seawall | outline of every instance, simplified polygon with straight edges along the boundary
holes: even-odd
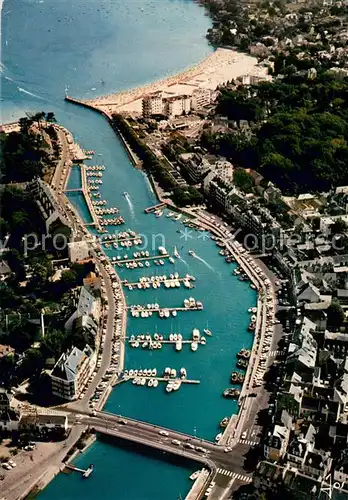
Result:
[[[128,143],[125,139],[123,135],[118,128],[113,124],[112,119],[112,115],[102,110],[87,102],[80,100],[76,99],[66,95],[65,98],[66,101],[76,105],[82,106],[93,111],[103,115],[106,118],[113,129],[117,134],[125,148],[129,158],[135,167],[140,167],[140,162],[133,151]]]

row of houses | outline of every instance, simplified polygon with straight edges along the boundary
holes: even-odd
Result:
[[[12,405],[13,396],[5,391],[4,389],[0,388],[0,433],[54,433],[56,437],[65,437],[68,432],[68,419],[66,414],[60,411],[43,408],[37,408],[25,407],[20,409],[16,408]]]
[[[298,320],[288,351],[285,363],[286,374],[281,393],[276,400],[276,411],[273,424],[269,430],[264,447],[264,454],[267,460],[274,461],[317,479],[324,479],[329,474],[333,474],[335,481],[348,483],[348,462],[346,454],[348,438],[348,344],[344,335],[320,330],[322,329],[305,315],[302,320]],[[300,296],[303,299],[319,298],[318,289],[306,287]],[[343,341],[345,347],[339,344]]]

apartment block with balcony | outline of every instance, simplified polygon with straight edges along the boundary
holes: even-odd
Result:
[[[192,110],[199,110],[211,104],[211,92],[209,89],[199,88],[193,91],[191,98],[191,106]]]
[[[163,103],[162,92],[158,91],[147,95],[143,97],[142,104],[142,113],[144,118],[149,118],[154,115],[159,115],[163,114]]]
[[[180,116],[185,113],[189,113],[191,110],[191,101],[190,96],[186,95],[178,96],[168,97],[163,99],[163,114],[169,118],[172,118],[176,116]]]
[[[76,399],[81,393],[94,369],[96,362],[96,356],[90,346],[86,345],[83,351],[75,347],[74,347],[67,353],[62,354],[50,374],[52,389],[52,394],[62,399],[71,401]]]

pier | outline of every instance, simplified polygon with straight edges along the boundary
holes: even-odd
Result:
[[[141,240],[141,237],[137,235],[133,237],[124,238],[116,236],[114,237],[103,240],[98,241],[103,245],[116,242],[117,243],[126,242],[130,241],[131,242],[139,240]]]
[[[71,470],[82,474],[84,478],[88,478],[92,473],[94,468],[92,464],[86,469],[79,468],[72,464],[65,464],[65,466],[66,468]]]
[[[157,204],[150,207],[144,209],[144,212],[148,214],[148,213],[152,213],[158,210],[162,209],[166,207],[166,204],[162,202],[162,203]]]
[[[65,189],[65,193],[81,192],[84,196],[85,201],[87,205],[89,212],[93,222],[83,224],[86,226],[95,226],[99,232],[101,230],[101,226],[98,218],[95,212],[94,207],[89,196],[88,189],[86,173],[86,168],[84,164],[79,164],[81,172],[81,188],[71,188]]]
[[[159,340],[154,342],[159,342],[162,344],[174,344],[174,345],[180,342],[183,344],[190,344],[195,343],[205,345],[204,343],[202,344],[201,340]],[[138,341],[140,345],[141,345],[146,342],[150,342],[150,341],[145,339],[143,340],[136,339],[135,341],[130,340],[127,342],[132,343]]]
[[[136,257],[138,258],[132,257],[134,258],[124,259],[120,260],[112,261],[113,264],[121,264],[135,262],[151,260],[158,260],[168,258],[171,256],[168,254],[159,254],[161,255],[152,256]]]
[[[179,382],[179,381],[183,384],[187,384],[196,385],[200,384],[200,380],[184,379],[178,378],[160,377],[154,376],[132,375],[127,375],[122,378],[123,379],[118,379],[115,383],[114,385],[117,385],[123,382],[127,382],[127,381],[135,379],[145,379],[147,383],[150,379],[152,380],[156,380],[159,382]]]
[[[195,278],[191,276],[184,277],[180,278],[180,277],[177,278],[173,277],[173,278],[166,276],[153,276],[149,277],[146,277],[146,279],[141,279],[136,282],[128,282],[128,280],[123,280],[122,283],[125,286],[129,288],[130,287],[137,289],[139,285],[144,288],[148,288],[142,286],[147,284],[152,285],[153,283],[166,285],[164,284],[174,282],[184,283],[186,282],[190,284],[189,288],[193,288],[192,282]],[[172,287],[168,287],[169,290]]]
[[[65,189],[66,194],[67,193],[76,192],[83,192],[83,189],[81,188],[68,188],[70,189]]]
[[[141,312],[144,311],[151,312],[170,311],[168,312],[177,311],[190,311],[203,310],[203,306],[196,306],[186,307],[182,306],[176,307],[151,308],[148,308],[144,306],[140,306],[143,308],[140,308],[139,306],[134,305],[130,306],[127,306],[127,310],[129,310]]]
[[[96,228],[100,231],[101,230],[101,226],[100,226],[98,217],[96,215],[93,204],[92,204],[88,191],[88,187],[86,173],[86,169],[85,165],[81,164],[81,171],[82,189],[85,199],[87,205],[92,218]]]

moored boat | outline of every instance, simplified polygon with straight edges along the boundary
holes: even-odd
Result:
[[[198,347],[198,343],[193,341],[191,344],[191,349],[193,352],[197,351]]]
[[[226,398],[233,398],[235,399],[239,397],[240,395],[240,391],[237,389],[231,388],[227,388],[229,389],[224,390],[223,395]]]
[[[226,428],[229,422],[230,418],[226,416],[226,417],[223,418],[220,423],[220,427],[225,428]]]
[[[195,472],[190,475],[189,478],[190,480],[195,481],[197,479],[201,472],[201,470],[199,470]]]

